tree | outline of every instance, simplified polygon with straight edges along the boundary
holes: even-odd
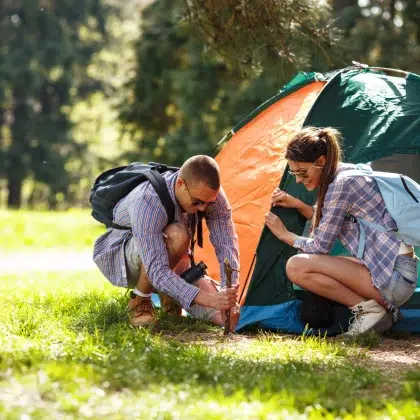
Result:
[[[57,193],[66,193],[68,186],[68,175],[65,166],[70,155],[83,152],[81,147],[72,140],[70,128],[69,109],[76,98],[85,95],[93,89],[100,87],[95,79],[86,76],[86,69],[94,53],[102,47],[104,42],[104,24],[107,11],[99,0],[57,2],[50,0],[3,0],[0,11],[0,73],[2,82],[0,86],[0,111],[2,126],[2,158],[4,165],[1,175],[7,178],[8,194],[8,206],[20,208],[23,182],[29,175],[36,181],[48,185],[50,189],[49,200],[50,207],[54,207],[56,203]]]
[[[136,46],[137,60],[136,74],[127,86],[128,91],[127,98],[122,105],[121,119],[127,130],[138,146],[134,153],[127,155],[128,159],[157,159],[174,164],[181,164],[186,157],[196,153],[211,153],[221,132],[230,126],[231,116],[231,101],[240,85],[238,77],[230,73],[223,61],[214,54],[208,54],[204,45],[192,37],[182,15],[185,11],[182,1],[159,0],[144,10],[141,29],[141,36]]]
[[[420,73],[420,3],[415,0],[392,0],[388,1],[376,0],[365,0],[358,2],[354,0],[337,0],[332,2],[335,15],[346,30],[344,40],[348,46],[347,57],[371,65],[405,70]]]
[[[321,55],[326,62],[331,66],[333,62],[333,56],[337,54],[339,50],[335,48],[339,39],[338,32],[332,23],[330,9],[328,4],[314,0],[266,0],[262,1],[236,0],[184,0],[187,10],[187,16],[192,28],[203,40],[209,46],[220,54],[231,67],[240,69],[247,74],[258,74],[262,71],[273,68],[284,73],[289,77],[298,71],[308,69],[312,63],[313,55]]]
[[[243,67],[233,66],[228,51],[238,49],[238,54],[231,58],[236,59],[241,55],[239,48],[246,50],[247,38],[240,37],[229,39],[230,44],[221,49],[212,42],[207,45],[192,32],[195,13],[190,2],[186,3],[182,0],[158,0],[143,11],[140,39],[136,46],[137,62],[135,75],[127,85],[127,94],[121,108],[121,118],[126,130],[137,145],[133,153],[126,155],[127,160],[157,160],[179,165],[189,156],[199,153],[211,154],[219,139],[246,115],[280,88],[290,77],[293,68],[304,61],[304,55],[312,49],[308,47],[291,52],[279,51],[275,65],[269,67],[265,61],[257,61],[259,54],[252,55],[248,68],[259,66],[258,71],[248,71],[249,77],[244,77]],[[291,58],[294,53],[299,58],[295,61]],[[209,2],[217,11],[216,2]],[[228,18],[223,17],[218,28]],[[282,52],[288,58],[281,59]],[[303,13],[299,10],[299,16],[303,18]],[[286,62],[287,71],[283,69]]]

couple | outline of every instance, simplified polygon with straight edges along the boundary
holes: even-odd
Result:
[[[150,294],[155,288],[160,294],[163,310],[171,311],[178,303],[194,317],[208,319],[219,326],[224,324],[226,310],[237,308],[238,272],[234,270],[232,280],[235,286],[227,290],[223,261],[227,258],[233,269],[239,270],[239,258],[237,238],[232,220],[230,205],[220,185],[220,176],[217,164],[211,157],[195,156],[186,161],[178,173],[168,173],[164,175],[172,199],[176,205],[176,223],[168,225],[166,212],[157,195],[148,182],[142,183],[119,202],[114,211],[114,221],[119,225],[131,227],[130,231],[110,229],[95,242],[94,260],[104,275],[115,285],[133,288],[128,305],[130,323],[135,326],[151,325],[156,322]],[[347,335],[355,335],[371,330],[384,331],[392,326],[392,310],[406,302],[414,292],[417,280],[417,259],[412,248],[393,235],[366,228],[366,249],[361,259],[327,255],[338,237],[353,256],[357,255],[359,239],[359,226],[348,219],[347,215],[368,219],[391,230],[396,230],[396,225],[387,210],[375,180],[369,177],[347,177],[341,173],[355,166],[341,162],[340,133],[332,128],[307,127],[299,131],[288,143],[286,155],[291,174],[310,191],[318,189],[317,205],[312,207],[280,190],[274,190],[271,205],[295,208],[305,217],[312,220],[311,238],[301,237],[287,230],[279,218],[269,211],[266,216],[266,225],[277,238],[301,251],[289,260],[285,268],[289,279],[302,288],[345,305],[354,313]],[[178,276],[188,267],[189,238],[191,233],[190,216],[198,211],[204,212],[213,245],[221,267],[221,287],[206,276],[191,285]],[[239,311],[232,310],[232,316],[237,318]]]

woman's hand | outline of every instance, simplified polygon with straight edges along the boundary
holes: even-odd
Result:
[[[271,206],[273,207],[277,207],[277,206],[281,207],[290,208],[298,208],[301,203],[301,201],[300,200],[277,188],[277,189],[273,191],[271,199]]]
[[[287,230],[285,226],[278,216],[277,216],[271,212],[268,212],[265,217],[265,221],[267,226],[270,230],[277,238],[286,243],[292,246],[295,242],[297,235]]]
[[[271,206],[274,207],[295,208],[298,212],[302,214],[306,219],[310,220],[313,216],[313,207],[306,204],[302,201],[297,198],[292,196],[284,191],[283,191],[278,188],[272,193],[271,202]]]

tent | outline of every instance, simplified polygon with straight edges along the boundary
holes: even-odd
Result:
[[[237,332],[250,327],[300,334],[306,329],[299,317],[300,298],[307,292],[296,287],[286,278],[285,265],[288,259],[296,253],[295,249],[279,241],[264,225],[264,215],[269,210],[271,193],[277,186],[312,206],[316,195],[309,192],[285,171],[286,165],[284,158],[285,145],[296,130],[303,126],[332,126],[340,130],[344,137],[344,161],[356,163],[371,163],[373,169],[403,173],[420,183],[420,76],[396,70],[354,66],[329,73],[299,73],[274,96],[250,114],[227,134],[222,140],[224,147],[216,157],[221,169],[223,186],[232,206],[234,220],[239,238],[241,261],[241,315],[237,328]],[[420,286],[414,295],[402,308],[404,319],[394,326],[395,330],[420,333]],[[301,235],[307,227],[306,220],[294,209],[275,208],[275,212],[291,231]],[[336,320],[335,325],[322,333],[335,334],[347,328],[350,310],[337,304],[335,308]],[[197,259],[203,259],[209,267],[209,274],[217,278],[219,271],[217,260],[210,245],[197,251]],[[347,252],[338,240],[331,254],[342,255]],[[208,245],[208,234],[205,230],[204,237]]]

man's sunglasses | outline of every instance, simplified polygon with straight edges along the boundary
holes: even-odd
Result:
[[[214,203],[214,201],[208,202],[198,199],[192,197],[185,179],[181,178],[183,180],[188,193],[191,201],[191,204],[189,204],[193,207],[200,207],[204,205],[208,205]]]

